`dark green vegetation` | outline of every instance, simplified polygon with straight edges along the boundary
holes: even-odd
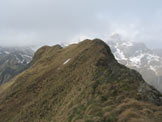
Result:
[[[139,73],[124,66],[119,64],[114,58],[109,48],[105,43],[98,39],[93,40],[86,40],[78,44],[71,45],[64,48],[58,45],[51,47],[45,46],[37,51],[31,63],[31,67],[19,75],[9,82],[0,87],[0,122],[71,122],[161,122],[162,118],[162,108],[161,106],[162,102],[160,93],[150,86],[146,84]],[[65,62],[69,59],[69,62]]]
[[[8,81],[14,77],[15,76],[23,71],[28,68],[28,62],[30,62],[32,58],[33,54],[33,51],[31,49],[27,48],[11,48],[13,47],[4,48],[0,47],[0,85]]]

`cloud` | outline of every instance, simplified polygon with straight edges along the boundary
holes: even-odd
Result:
[[[6,0],[4,1],[0,1],[0,45],[14,46],[39,45],[49,44],[50,45],[58,43],[70,43],[86,37],[93,38],[99,38],[106,39],[112,33],[116,32],[121,34],[125,38],[135,41],[140,41],[145,42],[151,47],[159,47],[159,45],[162,41],[162,37],[160,33],[162,30],[162,8],[161,6],[162,2],[159,0],[153,1],[155,0],[142,0],[144,1],[138,0],[134,1],[126,0],[120,1],[122,0],[67,0],[69,1],[61,0]]]

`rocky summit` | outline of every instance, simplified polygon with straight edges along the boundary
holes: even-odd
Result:
[[[162,95],[156,90],[145,82],[140,74],[136,71],[128,68],[118,63],[111,52],[109,46],[99,39],[92,40],[85,40],[77,44],[73,44],[63,48],[59,45],[51,46],[45,46],[41,48],[36,52],[29,68],[10,81],[0,86],[0,122],[161,122],[162,118]]]

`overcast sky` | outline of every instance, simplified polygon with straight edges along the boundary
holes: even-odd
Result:
[[[60,43],[65,43],[76,42],[82,39],[87,37],[92,38],[99,38],[106,39],[113,33],[119,33],[125,38],[129,40],[141,42],[145,42],[149,47],[153,48],[157,47],[162,49],[162,0],[0,0],[0,45],[26,46],[27,45],[45,45]]]

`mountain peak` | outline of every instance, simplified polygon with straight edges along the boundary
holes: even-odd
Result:
[[[132,42],[126,41],[122,41],[114,42],[113,40],[109,40],[108,42],[110,45],[112,51],[115,56],[115,57],[120,63],[129,67],[135,69],[141,73],[146,82],[147,82],[153,86],[161,92],[162,92],[162,88],[161,84],[162,80],[162,57],[160,51],[157,51],[149,49],[144,43]]]
[[[62,49],[63,50],[73,48],[75,48],[75,52],[82,50],[83,51],[91,53],[92,57],[94,55],[95,57],[95,55],[99,56],[101,54],[105,55],[105,63],[108,64],[106,63],[110,62],[114,60],[115,62],[115,59],[112,53],[111,52],[110,47],[103,41],[99,39],[95,39],[91,40],[89,39],[87,39],[77,44],[73,44],[68,46],[68,47],[63,48],[59,45],[49,46],[45,46],[41,47],[38,51],[37,50],[33,58],[32,64],[38,60],[43,59],[43,58],[49,56],[47,55],[52,55],[52,51],[54,53],[60,53]],[[70,56],[73,57],[73,56],[74,55]]]
[[[24,72],[8,83],[0,87],[0,121],[19,122],[38,121],[42,122],[46,121],[67,122],[76,122],[81,121],[86,122],[90,121],[97,122],[101,121],[102,122],[110,121],[114,122],[118,121],[121,122],[128,119],[129,122],[130,117],[129,113],[134,112],[134,108],[137,112],[135,117],[137,121],[144,117],[148,120],[152,119],[158,122],[157,115],[159,119],[162,115],[157,112],[161,112],[161,108],[156,105],[162,105],[161,94],[146,83],[144,81],[139,73],[120,64],[116,61],[108,45],[106,45],[101,39],[95,39],[93,40],[85,40],[77,44],[73,44],[63,48],[61,46],[57,45],[51,47],[45,46],[39,49],[36,53],[33,59],[32,64],[29,69]],[[158,114],[154,117],[150,118],[150,115],[145,112],[145,107],[150,111],[156,111]],[[130,112],[125,113],[126,109]],[[135,105],[131,104],[135,103]]]

